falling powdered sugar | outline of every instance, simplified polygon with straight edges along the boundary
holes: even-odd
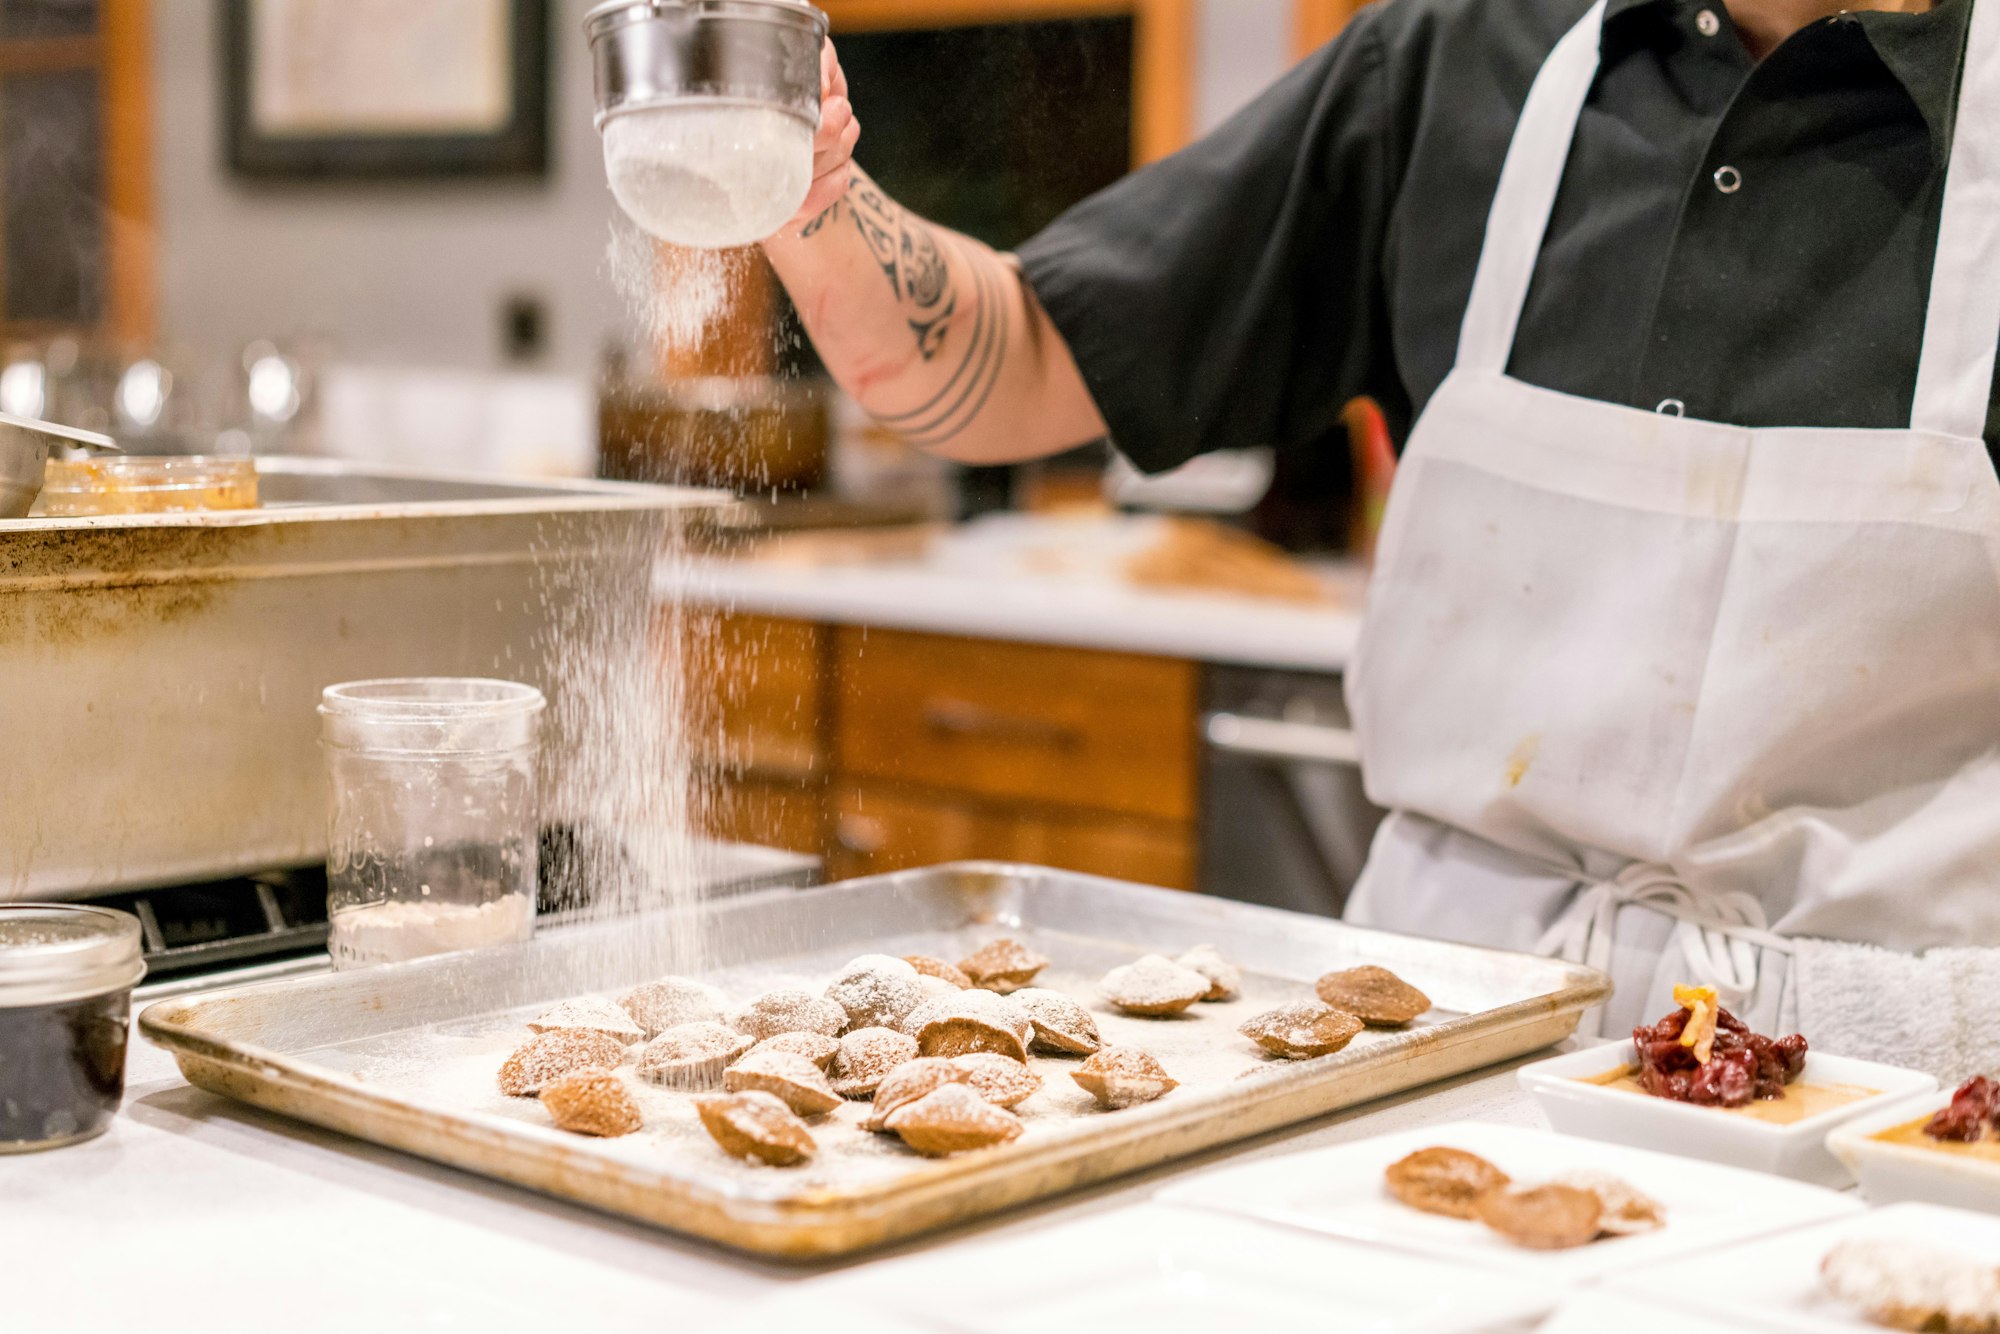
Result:
[[[699,347],[725,308],[751,262],[748,253],[694,249],[662,245],[620,217],[613,217],[605,262],[610,278],[640,334],[659,352],[670,354]]]

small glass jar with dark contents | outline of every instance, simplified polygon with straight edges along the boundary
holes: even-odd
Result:
[[[139,920],[126,913],[97,907],[33,903],[0,905],[0,1153],[52,1148],[89,1139],[108,1128],[123,1096],[131,992],[144,973]]]

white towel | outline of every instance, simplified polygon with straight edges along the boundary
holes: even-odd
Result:
[[[1815,1050],[1927,1071],[1951,1088],[1975,1074],[2000,1075],[2000,948],[1940,948],[1915,956],[1864,944],[1799,937],[1793,941],[1794,992],[1797,1006],[1797,1031],[1804,1033]]]

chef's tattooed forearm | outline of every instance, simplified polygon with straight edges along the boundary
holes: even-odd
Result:
[[[941,446],[968,427],[989,400],[1000,377],[1014,317],[1001,281],[958,237],[938,230],[902,209],[859,169],[854,169],[847,194],[810,220],[800,232],[808,240],[846,217],[850,219],[882,275],[914,339],[921,362],[951,367],[947,379],[924,403],[906,412],[877,415],[884,424],[917,446]]]
[[[1012,313],[990,264],[967,264],[974,290],[972,321],[964,352],[946,383],[925,403],[904,413],[876,415],[881,422],[913,445],[928,448],[942,446],[967,428],[981,413],[998,382],[1011,333]],[[938,268],[950,271],[941,255]],[[957,307],[955,294],[951,299],[954,312]]]
[[[905,309],[905,316],[924,361],[933,360],[942,350],[959,309],[956,281],[932,227],[896,206],[869,178],[857,171],[852,178],[846,204],[848,213],[889,284],[894,297]]]
[[[809,220],[801,230],[800,237],[808,239],[816,235],[829,223],[835,220],[839,215],[844,201],[836,199],[833,203]]]

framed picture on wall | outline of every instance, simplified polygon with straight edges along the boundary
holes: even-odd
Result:
[[[258,178],[399,177],[543,174],[547,168],[548,0],[223,0],[223,66],[227,153],[234,173]]]

